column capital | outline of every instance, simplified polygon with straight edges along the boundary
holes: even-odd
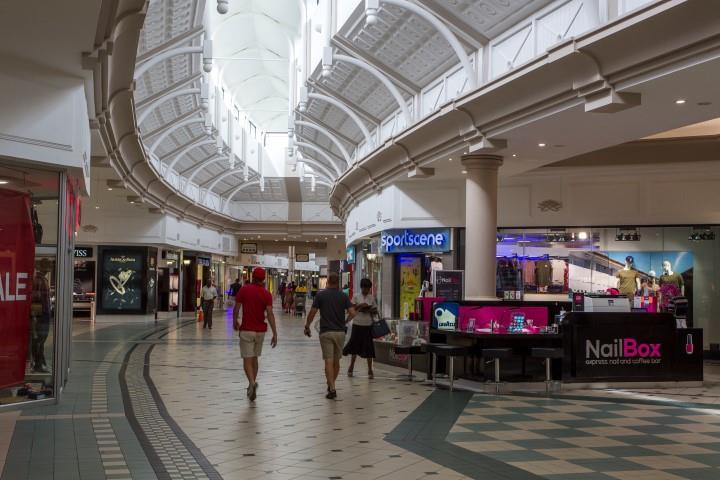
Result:
[[[503,163],[503,156],[494,154],[466,154],[461,157],[461,163],[466,169],[479,170],[498,170]]]

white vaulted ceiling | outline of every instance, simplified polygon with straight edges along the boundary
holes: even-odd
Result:
[[[232,0],[228,14],[221,15],[211,8],[207,27],[214,43],[214,57],[218,58],[216,64],[223,82],[228,88],[241,111],[245,111],[255,124],[265,131],[284,131],[287,127],[289,80],[289,63],[293,55],[293,43],[299,38],[302,14],[299,0]]]

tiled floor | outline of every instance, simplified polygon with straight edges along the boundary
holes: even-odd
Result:
[[[157,323],[150,317],[101,317],[94,326],[82,321],[75,325],[71,378],[60,404],[0,414],[0,466],[3,480],[42,479],[74,480],[121,479],[421,479],[483,478],[487,480],[720,479],[720,410],[713,409],[720,398],[718,366],[708,365],[708,383],[702,388],[687,390],[649,390],[575,391],[551,398],[525,394],[495,396],[432,389],[425,385],[398,380],[395,368],[376,366],[376,378],[369,381],[361,364],[354,378],[340,375],[338,401],[326,401],[318,340],[302,337],[302,319],[280,316],[279,348],[266,347],[262,357],[258,400],[252,405],[245,397],[246,384],[236,338],[225,311],[217,313],[213,331],[205,330],[191,319],[162,319]]]

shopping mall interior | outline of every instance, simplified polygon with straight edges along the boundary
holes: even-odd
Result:
[[[255,479],[712,480],[720,479],[720,0],[65,0],[0,2],[0,233],[0,480],[251,480]]]

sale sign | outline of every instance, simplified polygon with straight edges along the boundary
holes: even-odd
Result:
[[[0,217],[0,388],[21,384],[24,379],[27,353],[35,251],[35,244],[31,216],[31,200],[27,194],[0,188],[0,203],[2,210]]]

